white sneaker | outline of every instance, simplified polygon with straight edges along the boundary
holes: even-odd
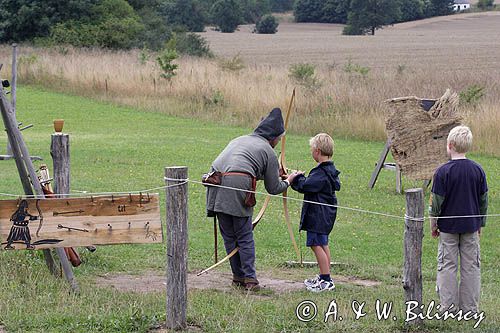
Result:
[[[307,279],[304,280],[304,285],[307,287],[311,287],[317,284],[320,279],[320,277],[321,276],[317,275],[315,277]]]
[[[319,279],[317,283],[314,285],[306,288],[306,289],[312,292],[316,292],[316,293],[325,291],[334,290],[335,289],[335,285],[333,281],[334,280],[328,281],[324,281],[326,280]]]

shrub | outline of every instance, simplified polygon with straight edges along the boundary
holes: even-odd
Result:
[[[368,74],[370,70],[370,68],[368,67],[364,67],[358,64],[354,63],[349,59],[347,64],[344,67],[344,71],[347,73],[356,73],[360,74],[364,77],[366,77]]]
[[[174,60],[178,58],[176,50],[176,41],[175,37],[170,39],[165,48],[162,50],[157,58],[157,61],[162,71],[161,75],[159,76],[169,81],[177,74],[175,71],[178,67],[178,65],[173,63]]]
[[[315,75],[315,66],[311,64],[307,63],[299,63],[297,64],[292,64],[289,69],[289,76],[298,83],[310,90],[313,91],[317,89],[321,86]]]
[[[363,29],[353,25],[346,25],[343,29],[342,35],[363,35],[364,33]]]
[[[273,34],[277,32],[277,29],[279,24],[276,18],[272,15],[265,15],[256,23],[255,30],[260,34]]]
[[[205,57],[212,58],[213,54],[210,50],[209,45],[206,39],[198,34],[192,33],[180,33],[176,35],[176,49],[178,53],[192,56],[201,57]]]
[[[56,44],[67,44],[79,47],[101,47],[115,49],[128,49],[136,45],[137,38],[145,28],[131,6],[124,0],[104,0],[94,8],[94,17],[92,21],[84,20],[79,21],[75,20],[71,20],[54,25],[51,29],[51,39]]]
[[[485,96],[484,90],[485,88],[481,86],[474,84],[459,93],[460,102],[463,103],[473,105],[473,104],[477,104],[481,98]]]
[[[219,61],[219,65],[223,70],[236,72],[239,71],[245,67],[244,62],[239,53],[233,57],[229,59],[223,59]]]

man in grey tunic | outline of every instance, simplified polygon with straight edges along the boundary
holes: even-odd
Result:
[[[285,131],[282,114],[280,108],[275,108],[260,123],[253,133],[233,139],[219,155],[212,164],[212,171],[222,172],[221,185],[229,187],[250,190],[252,186],[252,176],[258,180],[263,180],[267,192],[271,194],[278,194],[283,192],[290,184],[298,173],[289,174],[285,180],[281,180],[279,173],[279,164],[278,159],[273,149],[279,142]],[[240,250],[230,260],[231,267],[233,274],[233,284],[244,287],[248,290],[259,290],[259,285],[255,269],[255,252],[252,223],[253,208],[245,205],[246,192],[229,189],[207,186],[207,216],[217,216],[221,233],[227,253],[239,246]]]

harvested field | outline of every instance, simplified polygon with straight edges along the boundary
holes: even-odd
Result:
[[[210,30],[201,34],[209,40],[212,50],[219,56],[230,57],[239,53],[248,64],[267,64],[275,66],[285,66],[293,63],[306,62],[318,64],[337,65],[346,63],[349,59],[353,62],[374,68],[394,70],[399,64],[414,69],[427,69],[431,68],[449,71],[464,71],[500,68],[500,12],[460,14],[398,24],[377,31],[375,36],[342,36],[343,25],[331,24],[314,24],[280,23],[278,34],[272,35],[252,34],[253,25],[243,25],[235,34],[224,34]]]

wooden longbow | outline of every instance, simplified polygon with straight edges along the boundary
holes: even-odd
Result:
[[[279,161],[280,167],[283,173],[283,174],[287,174],[286,159],[286,133],[288,126],[290,114],[292,109],[295,97],[295,87],[293,91],[288,108],[285,120],[285,134],[281,140],[281,153]],[[287,225],[289,235],[295,251],[299,262],[302,264],[302,257],[295,239],[290,219],[288,207],[287,202],[287,188],[282,194],[283,196],[283,205],[284,211],[285,221]]]

